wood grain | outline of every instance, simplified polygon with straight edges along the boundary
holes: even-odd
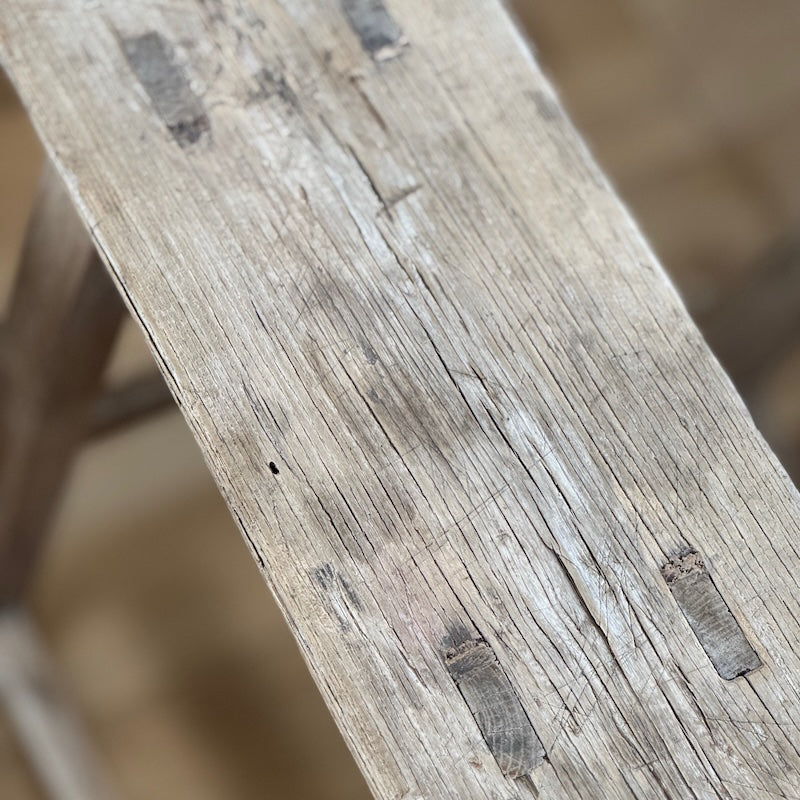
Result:
[[[637,230],[594,165],[504,11],[496,3],[400,0],[385,7],[408,42],[398,56],[380,63],[364,46],[341,5],[319,1],[156,4],[59,0],[43,13],[23,0],[10,0],[0,14],[3,59],[154,351],[206,458],[375,795],[380,798],[793,797],[799,780],[798,719],[797,493],[759,435]],[[548,757],[519,779],[505,775],[446,665],[455,629],[490,647]],[[691,546],[703,553],[721,595],[764,664],[733,682],[721,679],[660,574],[669,556]],[[118,43],[152,34],[160,36],[208,116],[208,131],[183,148]]]

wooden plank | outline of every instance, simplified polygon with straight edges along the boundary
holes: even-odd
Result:
[[[88,737],[48,654],[27,614],[20,609],[6,608],[0,612],[0,700],[3,704],[49,800],[111,800],[115,795],[88,742]]]
[[[164,3],[60,0],[42,10],[23,0],[8,0],[0,14],[2,58],[152,347],[206,458],[376,798],[794,797],[800,778],[798,499],[630,218],[593,163],[503,9],[491,1],[399,0],[384,5],[309,0]],[[721,678],[660,569],[691,550],[699,554],[719,596],[762,665],[733,681]],[[369,45],[373,23],[357,15],[374,13],[391,53]],[[484,674],[458,671],[459,654],[480,653]]]
[[[7,316],[0,331],[0,605],[17,599],[27,584],[34,561],[59,498],[74,455],[83,438],[83,428],[125,309],[97,256],[89,236],[56,173],[48,166],[44,171],[24,246]]]

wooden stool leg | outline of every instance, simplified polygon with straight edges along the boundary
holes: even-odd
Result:
[[[85,434],[107,359],[125,309],[53,167],[46,165],[27,233],[8,313],[0,329],[0,615],[0,696],[47,795],[55,800],[104,799],[111,796],[81,730],[33,628],[18,604],[66,478],[71,461]]]
[[[79,716],[72,707],[45,648],[40,641],[35,628],[21,608],[0,611],[0,700],[4,704],[22,745],[48,798],[55,800],[111,800],[114,796],[106,778],[92,751]]]
[[[49,164],[43,175],[23,249],[17,279],[6,319],[0,331],[0,606],[17,600],[27,583],[37,553],[64,484],[73,457],[81,441],[124,310],[119,295],[101,263],[59,177]]]

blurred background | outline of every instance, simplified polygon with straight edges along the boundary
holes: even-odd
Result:
[[[95,442],[83,451],[29,596],[31,608],[123,796],[131,800],[234,800],[260,798],[355,800],[370,797],[310,679],[291,638],[236,531],[180,415],[171,409],[140,425]],[[681,292],[688,307],[748,403],[760,427],[796,481],[800,474],[800,41],[800,4],[793,0],[515,0],[514,8],[578,128],[639,222]],[[9,85],[0,77],[0,308],[6,297],[41,161],[38,143]],[[42,796],[0,711],[0,799],[35,800]],[[137,331],[127,323],[108,379],[114,382],[155,368]]]

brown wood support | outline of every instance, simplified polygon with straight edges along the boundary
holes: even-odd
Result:
[[[173,397],[159,372],[132,379],[127,383],[117,387],[108,388],[98,395],[92,411],[90,421],[86,428],[86,436],[90,438],[105,436],[155,413],[174,405]]]
[[[124,309],[113,283],[103,267],[58,175],[48,164],[43,175],[25,241],[7,317],[0,332],[0,604],[16,601],[26,585],[33,563],[64,484],[73,457],[82,439]]]

